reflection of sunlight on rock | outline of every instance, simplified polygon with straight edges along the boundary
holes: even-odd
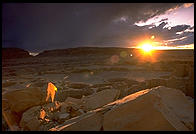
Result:
[[[65,76],[64,79],[66,79],[70,76]]]
[[[32,84],[27,84],[26,87],[28,87]]]
[[[110,62],[113,64],[118,63],[119,59],[119,56],[115,55],[114,55],[110,58]]]

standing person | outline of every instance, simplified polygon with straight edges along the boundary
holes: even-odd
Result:
[[[55,91],[57,91],[57,89],[54,85],[54,83],[53,85],[50,81],[48,84],[47,92],[46,103],[48,100],[50,96],[53,103],[54,100],[55,94]]]

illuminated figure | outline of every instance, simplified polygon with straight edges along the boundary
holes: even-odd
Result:
[[[48,84],[47,92],[46,103],[48,100],[50,96],[53,103],[54,100],[55,94],[55,91],[57,91],[57,88],[50,82]]]

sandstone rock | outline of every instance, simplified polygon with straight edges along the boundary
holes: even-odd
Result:
[[[166,86],[170,88],[173,88],[178,89],[182,91],[186,94],[186,79],[180,78],[173,76],[171,77],[170,78],[166,80]]]
[[[189,73],[189,79],[186,85],[186,95],[190,96],[194,98],[194,68],[192,68],[194,67],[190,68]]]
[[[60,114],[59,117],[60,121],[62,119],[68,119],[69,115],[68,113],[62,113],[64,114]]]
[[[90,87],[93,88],[99,88],[108,86],[112,86],[112,84],[110,83],[101,83],[99,84],[95,84]]]
[[[112,86],[106,86],[104,87],[99,87],[96,91],[96,92],[100,92],[100,91],[108,89],[112,89]]]
[[[36,82],[31,84],[32,87],[46,87],[47,89],[47,82],[45,81],[38,81]]]
[[[61,107],[61,103],[57,101],[53,102],[55,103],[50,103],[43,105],[43,109],[47,112],[54,112],[59,111]]]
[[[2,125],[5,124],[4,126],[7,127],[5,126],[9,127],[7,129],[15,130],[13,126],[17,126],[19,122],[20,118],[17,114],[10,110],[9,103],[8,105],[8,100],[6,99],[2,99],[2,121],[4,121],[7,123],[2,123]]]
[[[181,131],[194,130],[194,106],[180,90],[160,86],[153,88],[140,91],[125,97],[110,104],[115,104],[113,109],[104,114],[103,130],[110,130],[132,130],[146,131],[149,130],[153,131],[160,130],[164,131],[167,130],[177,130]]]
[[[34,106],[37,105],[41,105],[39,104],[43,103],[44,99],[44,95],[42,91],[38,88],[28,88],[24,89],[18,90],[8,92],[3,95],[3,99],[4,98],[8,100],[8,104],[10,105],[11,111],[13,111],[17,113],[22,112],[23,112],[29,108]]]
[[[68,83],[68,85],[67,85],[69,88],[80,89],[86,88],[90,86],[89,84],[80,82],[76,82],[72,83]]]
[[[128,89],[126,91],[126,96],[139,91],[143,89],[144,88],[139,85],[133,85]]]
[[[64,102],[68,96],[68,91],[64,90],[58,90],[55,95],[55,100],[62,102]]]
[[[40,112],[39,112],[41,108],[41,106],[37,106],[33,107],[29,109],[25,112],[23,114],[22,118],[20,122],[20,128],[21,126],[24,130],[37,131],[41,128],[40,127],[41,121],[40,123],[39,118]]]
[[[94,92],[94,90],[90,88],[84,88],[83,91],[83,95],[87,96],[93,94]]]
[[[114,100],[117,95],[117,92],[119,91],[112,89],[114,90],[109,89],[108,90],[104,90],[89,96],[86,96],[82,98],[83,104],[84,107],[88,110],[92,110],[102,106],[110,102],[114,101]]]
[[[76,102],[75,104],[72,100],[72,102],[69,101],[74,99],[73,98],[71,99],[69,99],[62,103],[61,102],[61,107],[60,111],[63,112],[69,113],[70,114],[70,118],[72,118],[80,115],[84,112],[82,111],[80,111],[81,105],[80,104],[82,103],[81,100],[74,101]]]
[[[84,113],[80,111],[82,110],[81,109],[79,110],[80,109],[75,109],[72,107],[68,107],[68,113],[70,113],[71,118],[79,116],[82,114]]]
[[[166,86],[166,80],[164,79],[152,79],[150,80],[146,80],[146,84],[147,88],[152,88],[158,86]]]
[[[2,131],[6,131],[10,128],[9,127],[7,123],[4,119],[2,115]]]
[[[102,125],[103,115],[100,113],[90,112],[92,113],[87,113],[81,116],[74,118],[71,119],[66,121],[62,124],[58,126],[57,126],[54,128],[50,129],[50,131],[98,131],[100,130]]]
[[[146,82],[144,80],[143,82],[139,82],[138,85],[143,89],[147,89]]]
[[[80,105],[82,103],[81,99],[71,98],[73,97],[67,97],[66,102],[70,102]]]
[[[57,113],[53,113],[50,118],[52,120],[59,123],[62,123],[66,120],[70,118],[70,114],[65,112],[55,112]]]
[[[188,67],[188,65],[184,64],[177,64],[177,66],[176,64],[172,75],[176,76],[177,77],[184,77],[188,76],[188,70],[189,72]]]
[[[114,78],[107,80],[107,82],[112,83],[124,83],[128,86],[130,86],[134,84],[138,84],[138,82],[134,80],[126,78]]]
[[[15,131],[17,130],[15,126],[18,126],[20,119],[20,118],[17,114],[13,112],[9,109],[5,110],[2,110],[2,114],[4,119],[5,119],[5,121],[8,126],[10,130]]]
[[[67,95],[70,97],[79,99],[82,98],[83,92],[83,90],[81,89],[70,89],[66,91]]]
[[[60,91],[56,92],[56,95],[55,100],[63,102],[68,98],[66,97],[73,97],[71,98],[81,99],[83,95],[84,91],[81,89],[70,89],[70,88],[66,90],[58,90]]]
[[[7,81],[3,83],[2,82],[2,87],[8,87],[16,84],[16,82],[11,81]]]

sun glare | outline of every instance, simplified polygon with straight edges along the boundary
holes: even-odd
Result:
[[[144,52],[148,52],[152,51],[153,48],[152,45],[148,44],[143,44],[142,47],[141,47]]]

